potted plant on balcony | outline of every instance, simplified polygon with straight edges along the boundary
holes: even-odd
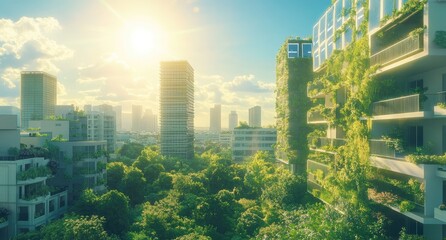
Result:
[[[446,211],[446,204],[442,203],[443,204],[440,204],[438,208],[442,211]]]
[[[0,207],[0,224],[1,224],[7,221],[8,220],[8,216],[10,213],[11,212],[7,209],[2,207]]]

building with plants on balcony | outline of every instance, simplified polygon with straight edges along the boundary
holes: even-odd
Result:
[[[32,149],[23,149],[19,150],[20,145],[19,130],[16,123],[18,117],[14,115],[0,115],[0,139],[8,139],[9,141],[0,143],[0,181],[0,239],[10,239],[19,233],[33,230],[53,220],[62,216],[67,210],[67,200],[68,192],[65,187],[56,187],[49,184],[49,180],[58,172],[57,165],[54,161],[48,159],[45,151],[32,151]],[[7,148],[7,153],[3,150]]]
[[[54,159],[58,162],[59,172],[49,181],[53,186],[62,187],[66,187],[68,191],[68,200],[70,204],[79,197],[82,191],[88,187],[99,193],[106,191],[106,172],[105,167],[107,160],[107,151],[108,143],[106,140],[98,141],[88,140],[85,124],[87,124],[87,116],[77,111],[67,114],[68,119],[58,120],[46,120],[30,121],[30,126],[33,126],[35,130],[40,130],[31,134],[26,134],[21,138],[21,142],[29,146],[51,149]]]
[[[290,169],[299,174],[305,174],[306,165],[306,161],[308,153],[308,147],[306,146],[307,136],[309,130],[304,113],[308,111],[311,103],[308,97],[306,97],[307,83],[312,80],[313,76],[312,67],[312,40],[296,38],[294,39],[287,39],[280,49],[276,57],[276,108],[277,140],[275,147],[275,151],[276,159],[285,164],[290,164]]]
[[[309,192],[331,204],[348,199],[376,204],[400,229],[404,226],[408,233],[422,235],[427,239],[444,239],[446,217],[440,207],[446,200],[445,181],[446,146],[445,101],[446,79],[446,22],[444,16],[446,5],[445,1],[405,0],[384,1],[376,0],[338,0],[333,3],[313,27],[313,68],[316,78],[308,85],[312,90],[308,94],[314,101],[314,107],[308,113],[308,123],[323,126],[326,130],[311,133],[308,140],[312,152],[307,161]],[[327,189],[338,189],[342,194],[328,194]],[[356,186],[354,190],[347,186]]]

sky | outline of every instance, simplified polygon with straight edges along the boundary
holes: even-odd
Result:
[[[239,121],[248,121],[248,108],[257,105],[262,106],[262,125],[275,124],[275,57],[281,45],[290,37],[311,37],[312,26],[328,7],[332,0],[70,0],[38,0],[0,0],[0,105],[20,106],[20,71],[42,70],[58,77],[58,105],[73,104],[82,108],[86,104],[98,105],[102,104],[121,105],[126,116],[130,113],[132,104],[141,105],[157,114],[159,109],[159,61],[186,60],[194,67],[195,81],[195,127],[209,127],[209,109],[215,104],[222,104],[222,128],[228,127],[228,115],[232,109],[238,112]]]

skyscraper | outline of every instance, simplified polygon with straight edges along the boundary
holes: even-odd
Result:
[[[114,106],[113,109],[116,115],[116,131],[121,131],[122,129],[122,106]]]
[[[261,107],[259,106],[255,106],[249,109],[249,126],[252,127],[261,127]]]
[[[132,105],[132,131],[137,132],[141,131],[142,129],[141,122],[142,124],[142,116],[143,110],[141,105]]]
[[[28,120],[42,120],[50,116],[55,115],[55,107],[57,103],[57,81],[56,77],[47,73],[39,71],[25,71],[21,73],[21,129],[28,129]]]
[[[161,153],[164,155],[177,157],[185,159],[191,159],[194,155],[193,143],[194,137],[194,71],[190,64],[186,61],[170,61],[168,62],[161,62],[160,67],[160,139]]]
[[[229,115],[229,124],[228,122],[229,130],[231,131],[236,127],[238,126],[238,116],[236,111],[231,111],[231,113]]]
[[[219,104],[215,104],[213,108],[210,108],[210,127],[209,131],[215,133],[220,133],[221,131],[221,105]]]

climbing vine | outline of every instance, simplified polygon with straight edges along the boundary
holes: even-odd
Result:
[[[312,58],[288,58],[287,48],[288,42],[298,42],[295,40],[287,40],[280,49],[277,55],[276,80],[277,78],[276,101],[277,127],[277,134],[276,155],[282,155],[277,157],[285,160],[292,164],[296,165],[297,174],[306,174],[306,161],[308,153],[308,147],[306,143],[306,136],[310,130],[306,123],[307,119],[305,114],[309,109],[310,101],[306,95],[306,86],[308,82],[312,80],[313,76],[312,67]]]

